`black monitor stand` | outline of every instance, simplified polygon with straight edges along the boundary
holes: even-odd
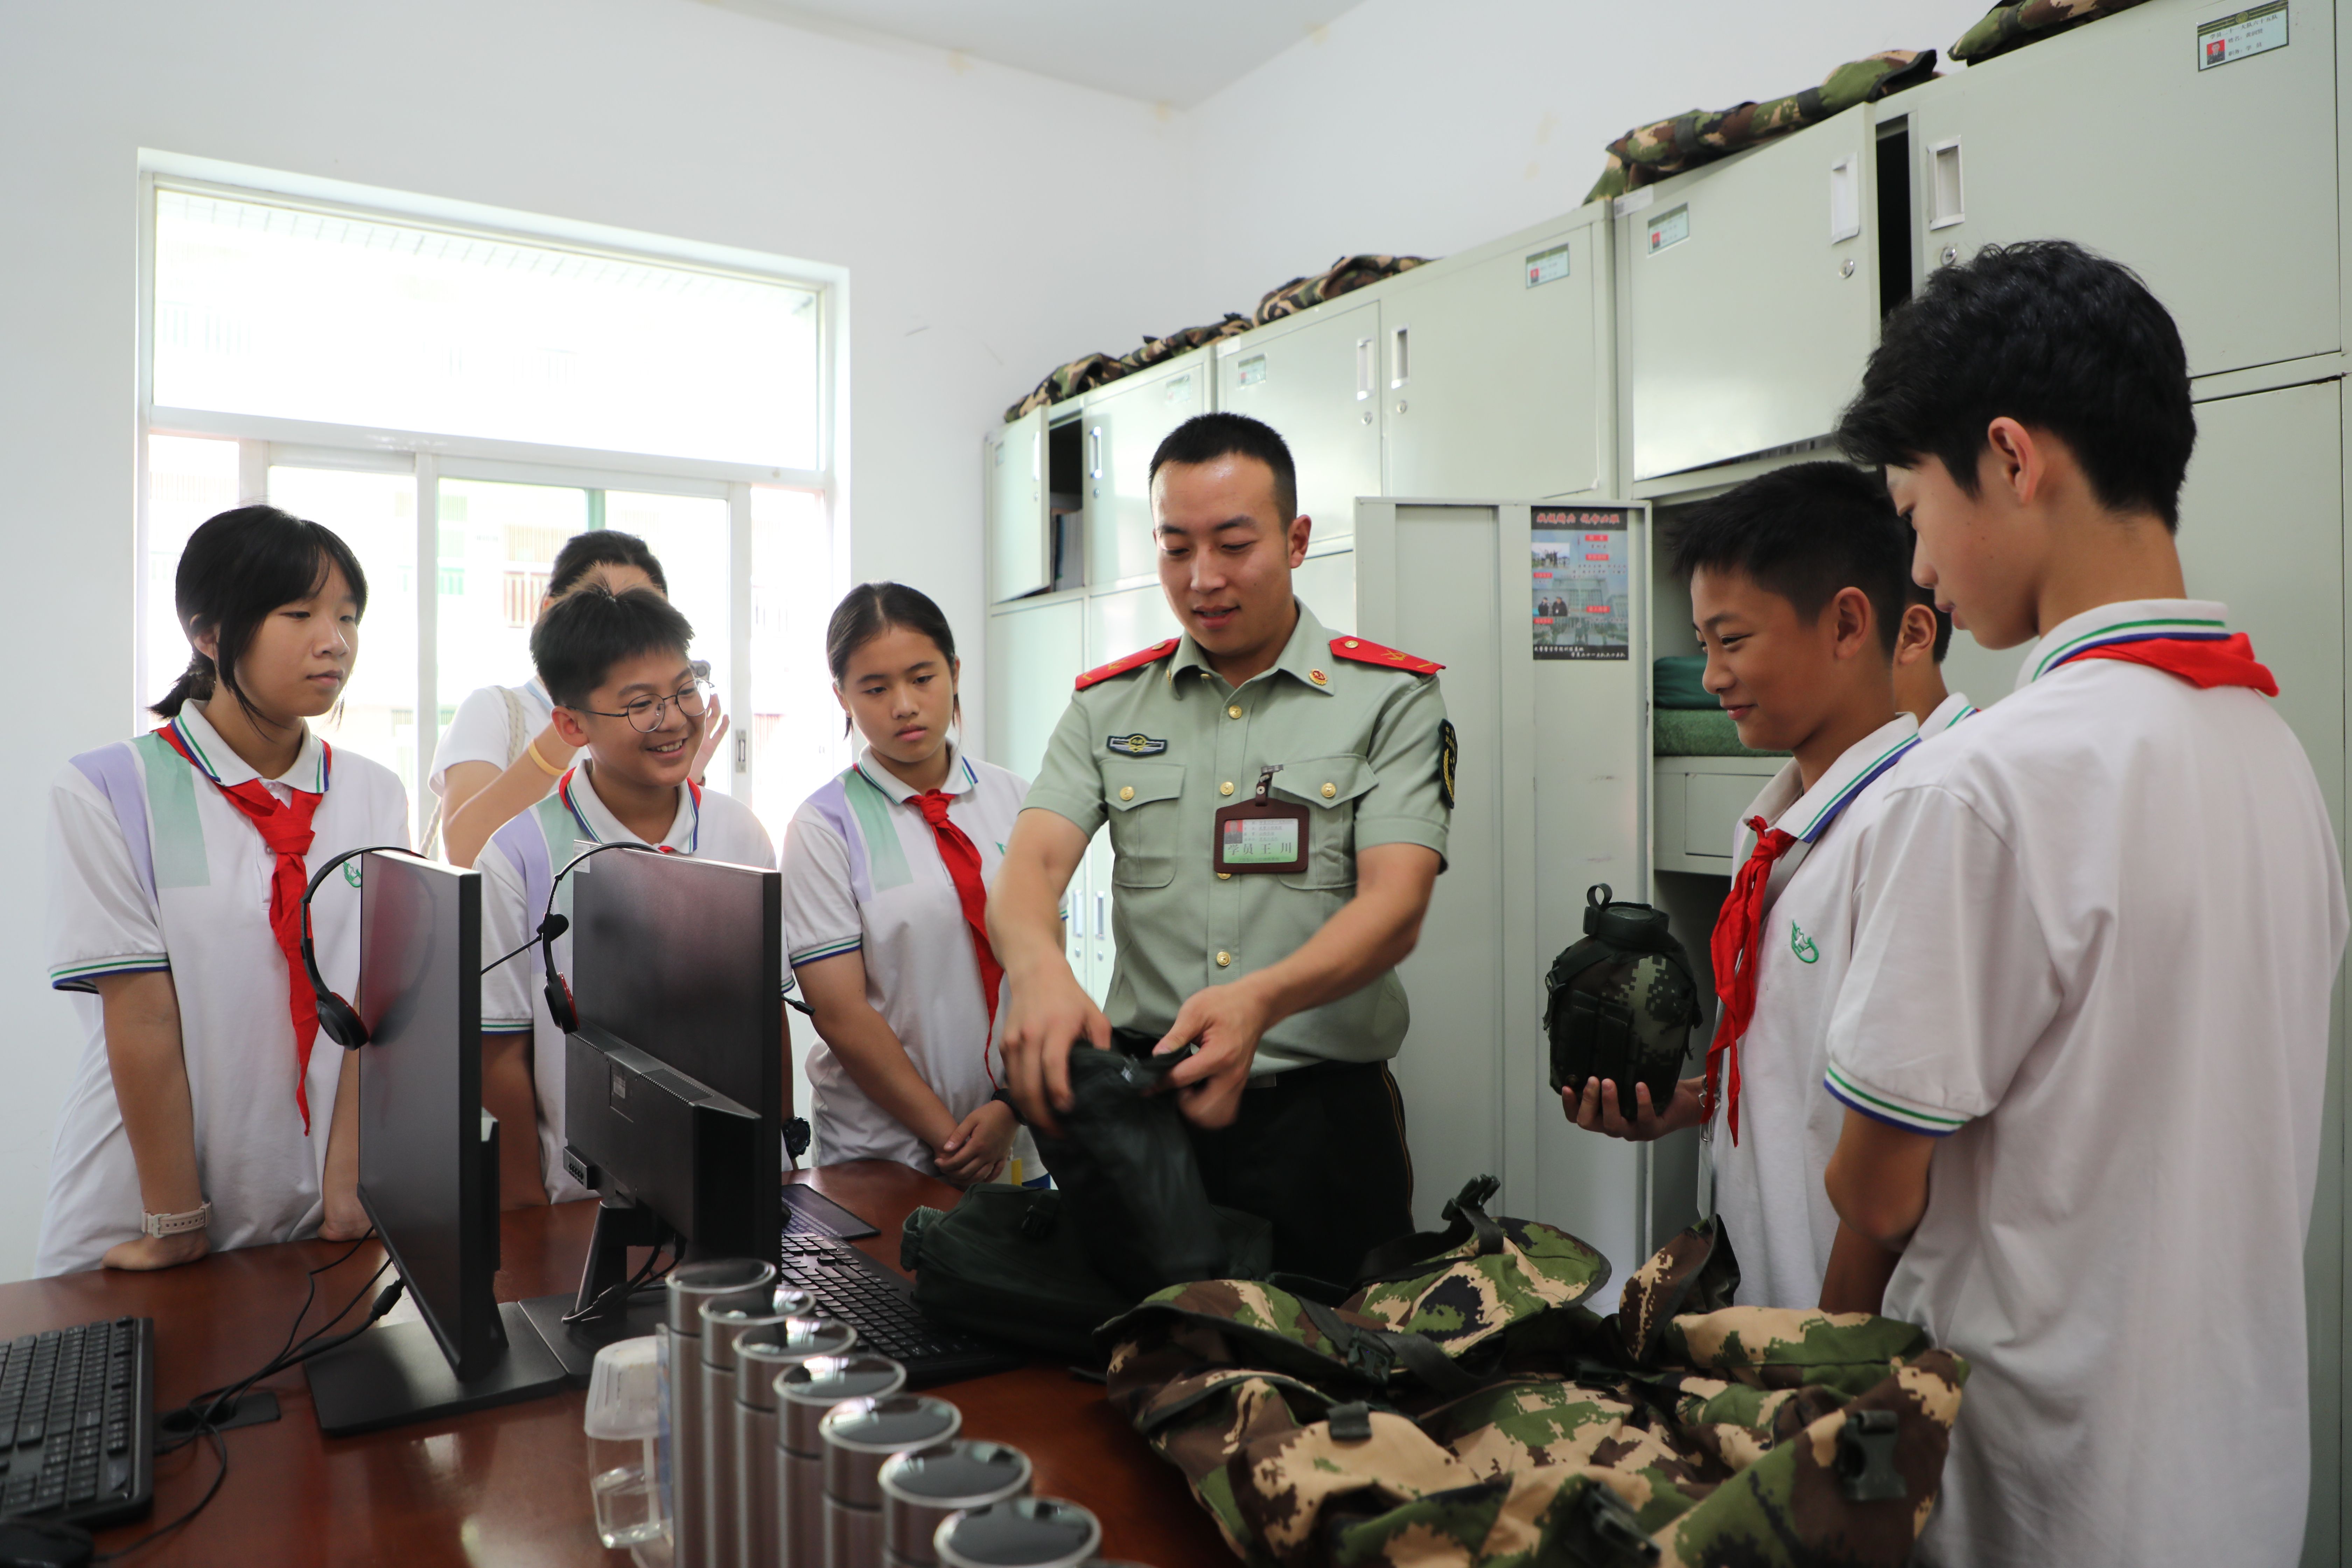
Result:
[[[497,1308],[505,1345],[481,1374],[461,1379],[450,1365],[429,1324],[420,1320],[373,1327],[350,1343],[305,1364],[320,1429],[329,1436],[350,1436],[535,1398],[562,1389],[565,1372],[518,1303],[503,1303]]]
[[[606,1195],[601,1199],[580,1286],[576,1293],[550,1295],[527,1300],[511,1309],[524,1314],[569,1381],[583,1387],[589,1381],[596,1351],[608,1343],[653,1334],[666,1317],[666,1297],[658,1289],[634,1296],[622,1289],[630,1274],[628,1254],[630,1247],[652,1247],[672,1238],[671,1231],[650,1208]]]

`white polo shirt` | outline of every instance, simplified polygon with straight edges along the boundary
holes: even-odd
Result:
[[[2303,1533],[2309,1468],[2303,1253],[2317,1172],[2332,988],[2347,927],[2339,854],[2310,763],[2284,721],[2252,689],[2199,689],[2161,670],[2112,660],[2061,661],[2071,649],[2172,630],[2210,637],[2226,630],[2221,604],[2164,599],[2112,604],[2062,622],[2033,647],[2013,695],[1919,751],[1876,803],[1856,951],[1830,1028],[1829,1089],[1863,1113],[1936,1137],[1927,1210],[1886,1290],[1885,1311],[1919,1324],[1974,1368],[1920,1561],[1946,1565],[2294,1563]]]
[[[538,929],[547,908],[551,880],[576,854],[599,843],[646,842],[620,823],[593,788],[593,768],[574,767],[563,773],[548,797],[497,830],[475,863],[483,879],[484,961],[488,963],[520,945]],[[485,975],[481,1005],[484,1034],[533,1032],[532,1070],[538,1110],[541,1173],[551,1203],[592,1195],[563,1170],[565,1038],[546,1008],[543,965],[535,946]],[[679,789],[679,805],[668,832],[655,847],[669,852],[761,868],[773,864],[774,851],[766,831],[750,807],[727,795],[688,784]],[[560,973],[571,979],[572,943],[568,933],[556,938],[552,953]],[[555,910],[570,916],[574,879],[567,879],[556,893]],[[593,861],[579,874],[593,874]]]
[[[1943,732],[1958,723],[1979,711],[1962,692],[1950,692],[1918,727],[1920,736],[1924,740]]]
[[[538,679],[514,688],[485,687],[471,692],[458,706],[437,743],[427,782],[436,795],[444,795],[447,768],[468,761],[489,763],[503,773],[521,746],[543,731],[551,720],[552,701]],[[513,717],[519,710],[525,726],[520,736],[514,731]]]
[[[207,1239],[215,1251],[312,1236],[322,1219],[321,1177],[344,1051],[320,1032],[303,1079],[311,1117],[307,1136],[296,1100],[296,1054],[289,1005],[288,966],[268,921],[275,855],[220,788],[257,778],[192,704],[173,721],[196,766],[152,732],[75,757],[51,786],[47,860],[48,963],[52,986],[73,994],[86,1041],[56,1132],[35,1274],[46,1276],[98,1267],[108,1247],[141,1236],[143,1204],[113,1087],[95,979],[115,973],[168,970],[176,993],[202,1191],[214,1206]],[[396,775],[352,752],[334,753],[310,732],[291,768],[267,785],[282,801],[299,788],[320,793],[307,863],[314,868],[350,848],[407,845],[407,804]],[[352,996],[358,967],[360,863],[321,885],[311,910],[321,973],[340,994]]]
[[[877,761],[869,746],[854,765],[807,799],[788,826],[782,858],[784,917],[793,967],[855,952],[863,957],[867,1002],[897,1035],[919,1075],[959,1121],[992,1098],[991,1063],[1003,1076],[971,933],[936,837],[908,786]],[[868,1098],[821,1038],[806,1056],[815,1142],[823,1163],[883,1157],[935,1174],[932,1152],[920,1138]],[[1007,770],[971,760],[959,749],[950,757],[949,818],[980,851],[983,883],[992,883],[1029,785]],[[1027,1177],[1035,1175],[1034,1148],[1024,1128],[1013,1145]]]
[[[1757,842],[1746,821],[1756,816],[1800,839],[1782,859],[1802,855],[1770,898],[1759,946],[1756,1008],[1738,1049],[1742,1078],[1739,1142],[1729,1133],[1727,1086],[1711,1128],[1715,1205],[1727,1228],[1742,1273],[1737,1299],[1741,1305],[1811,1309],[1817,1305],[1838,1222],[1824,1188],[1824,1173],[1843,1123],[1843,1107],[1821,1091],[1828,1023],[1853,950],[1859,863],[1852,852],[1855,820],[1881,795],[1886,776],[1918,746],[1918,725],[1904,712],[1851,747],[1802,795],[1797,763],[1788,761],[1742,816],[1735,838],[1736,864],[1745,864]]]

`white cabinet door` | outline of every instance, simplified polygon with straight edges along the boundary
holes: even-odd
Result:
[[[1828,434],[1854,389],[1877,329],[1874,144],[1870,106],[1864,106],[1731,160],[1662,183],[1644,206],[1619,220],[1625,240],[1634,476],[1645,479],[1729,460]]]
[[[1076,678],[1086,670],[1082,600],[1073,596],[994,613],[989,620],[987,675],[988,745],[985,759],[1034,781],[1052,731],[1067,708]]]
[[[1259,418],[1278,432],[1290,448],[1297,472],[1299,510],[1313,521],[1313,539],[1327,540],[1353,533],[1355,499],[1381,494],[1381,405],[1377,392],[1381,309],[1375,301],[1351,306],[1339,302],[1217,344],[1217,408]]]
[[[1156,572],[1149,490],[1150,462],[1163,438],[1185,420],[1207,409],[1211,360],[1199,351],[1162,367],[1118,381],[1087,396],[1082,418],[1086,487],[1083,496],[1087,579],[1098,585]]]
[[[1595,253],[1611,231],[1590,215],[1481,262],[1420,269],[1401,278],[1382,297],[1380,382],[1384,437],[1385,495],[1417,498],[1541,496],[1582,490],[1597,483],[1601,466],[1602,396],[1596,377],[1597,336],[1609,329],[1604,263]]]
[[[1353,634],[1359,629],[1356,610],[1354,552],[1345,551],[1309,558],[1293,573],[1294,595],[1314,614],[1317,619],[1335,634]]]
[[[982,457],[987,472],[987,550],[990,602],[998,603],[1038,593],[1052,583],[1052,536],[1045,469],[1045,410],[1040,408],[987,435]]]
[[[2336,59],[2332,6],[2298,0],[2273,19],[2287,46],[2200,69],[2200,26],[2245,8],[2240,2],[2146,5],[1885,101],[1878,114],[1910,113],[1916,257],[1932,269],[1948,247],[1963,259],[1985,244],[2057,237],[2078,241],[2137,269],[2178,320],[2194,375],[2329,352],[2339,346]]]

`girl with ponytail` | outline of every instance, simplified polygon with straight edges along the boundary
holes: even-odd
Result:
[[[188,669],[153,708],[163,727],[72,759],[52,785],[47,894],[51,984],[75,997],[87,1041],[54,1144],[36,1273],[170,1267],[215,1250],[320,1236],[355,1238],[368,1228],[357,1200],[356,1076],[343,1074],[342,1050],[318,1043],[317,1006],[298,956],[301,895],[312,867],[359,847],[407,843],[404,791],[392,772],[358,755],[337,755],[309,726],[341,701],[357,655],[368,585],[356,556],[330,529],[257,505],[215,515],[192,534],[175,574],[176,617],[192,647]],[[356,981],[359,929],[358,862],[321,887],[310,910],[320,964],[330,985],[348,995]]]

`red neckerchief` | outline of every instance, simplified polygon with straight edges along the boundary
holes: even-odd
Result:
[[[949,810],[954,797],[940,788],[911,796],[931,827],[944,862],[953,882],[977,960],[989,1022],[989,1037],[992,1037],[1003,972],[988,936],[985,921],[986,897],[980,854],[970,837],[949,819]],[[982,1040],[983,1064],[993,1088],[996,1080],[988,1058],[988,1038]]]
[[[2225,686],[2245,686],[2274,699],[2280,691],[2273,673],[2254,658],[2249,637],[2240,632],[2222,638],[2187,638],[2172,636],[2122,639],[2084,648],[2058,661],[2052,668],[2088,658],[2137,663],[2159,669],[2203,689]]]
[[[1707,1050],[1703,1100],[1703,1120],[1712,1123],[1723,1058],[1728,1057],[1727,1124],[1736,1147],[1738,1135],[1738,1106],[1741,1080],[1738,1047],[1754,1015],[1767,889],[1773,865],[1799,841],[1792,833],[1769,827],[1759,815],[1745,824],[1759,836],[1754,852],[1738,872],[1711,936],[1710,953],[1722,1009],[1717,1033]]]
[[[289,1007],[295,1042],[297,1068],[295,1097],[307,1137],[311,1128],[307,1097],[307,1071],[318,1029],[317,1001],[300,958],[302,898],[309,879],[304,858],[313,840],[312,818],[324,795],[294,789],[289,802],[280,803],[257,777],[234,785],[222,784],[199,764],[173,724],[156,731],[198,773],[215,784],[230,804],[252,823],[275,858],[270,887],[269,923],[286,963]],[[331,751],[321,742],[331,768]]]

